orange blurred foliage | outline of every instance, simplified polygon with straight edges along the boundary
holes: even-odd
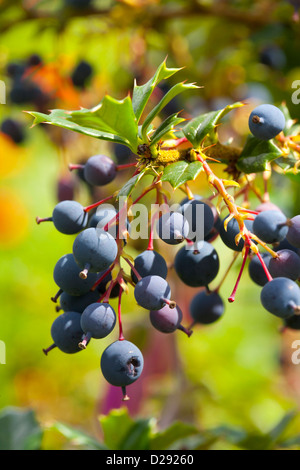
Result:
[[[59,101],[59,106],[64,107],[71,107],[76,109],[80,107],[80,93],[75,88],[69,76],[68,75],[64,76],[62,73],[62,65],[59,61],[54,63],[50,63],[29,68],[23,76],[24,79],[28,78],[39,86],[42,91],[52,99]]]
[[[0,191],[0,247],[13,247],[20,243],[26,236],[28,232],[29,222],[29,214],[26,206],[20,196],[16,195],[10,188],[6,188],[2,187]]]

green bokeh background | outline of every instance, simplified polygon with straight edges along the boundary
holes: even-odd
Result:
[[[56,12],[61,6],[60,2],[53,2],[47,20],[22,18],[21,1],[9,6],[3,1],[0,25],[1,38],[0,55],[1,73],[9,89],[10,81],[5,72],[7,63],[25,58],[34,53],[40,54],[47,63],[64,56],[71,64],[83,57],[91,62],[103,89],[119,99],[131,89],[136,71],[146,80],[168,54],[168,66],[185,67],[178,76],[204,86],[197,94],[185,95],[179,104],[189,111],[213,109],[220,102],[255,97],[261,93],[276,105],[285,100],[294,119],[300,118],[300,106],[293,105],[291,83],[300,78],[299,47],[299,25],[292,22],[293,8],[285,1],[245,2],[203,2],[211,13],[178,17],[165,21],[152,19],[169,9],[201,6],[202,2],[146,2],[140,7],[126,5],[121,2],[94,2],[103,13],[62,20]],[[99,363],[101,353],[117,334],[102,341],[92,341],[86,351],[69,357],[54,349],[47,358],[41,350],[51,344],[50,327],[56,315],[55,308],[50,298],[57,290],[52,277],[53,268],[59,257],[71,250],[72,237],[63,236],[54,230],[51,224],[36,225],[35,216],[50,216],[57,201],[56,192],[57,180],[62,171],[62,161],[59,150],[40,128],[30,129],[31,119],[9,100],[0,108],[1,120],[10,115],[19,119],[26,125],[27,138],[21,149],[26,151],[26,164],[1,178],[1,189],[16,194],[24,207],[27,225],[24,236],[14,243],[1,242],[0,297],[0,339],[6,344],[6,364],[0,364],[0,409],[10,406],[33,408],[43,426],[55,421],[61,421],[101,437],[97,415],[107,412],[106,403],[108,388],[100,372]],[[163,428],[178,419],[196,424],[201,430],[225,424],[240,427],[248,431],[268,432],[290,410],[298,410],[300,393],[300,366],[291,364],[292,342],[300,338],[297,333],[279,334],[281,323],[262,309],[259,300],[260,288],[252,283],[245,270],[235,303],[227,304],[225,317],[216,325],[204,328],[196,327],[190,339],[179,331],[170,338],[152,331],[147,314],[136,306],[131,290],[125,301],[123,315],[125,333],[144,351],[150,351],[154,344],[156,354],[148,355],[149,367],[142,386],[140,406],[128,405],[133,415],[156,418]],[[275,175],[270,187],[272,201],[290,216],[299,212],[299,180]],[[274,69],[261,63],[260,53],[265,45],[279,45],[287,60],[282,68]],[[195,291],[181,286],[170,270],[170,281],[184,307],[186,324],[190,321],[187,309],[189,300]],[[232,253],[217,239],[214,243],[221,260],[220,274],[213,284],[217,285],[230,261]],[[222,286],[221,292],[226,302],[236,279],[240,265],[238,261]],[[63,448],[65,441],[53,432],[45,435],[44,448]],[[270,17],[258,24],[249,24],[249,16],[263,9],[270,12]],[[240,22],[215,13],[220,6],[239,13]],[[202,178],[198,185],[203,196],[211,195]],[[165,370],[149,363],[160,359],[166,362]],[[290,432],[300,433],[300,422],[297,417]],[[127,250],[134,256],[139,248],[131,244]],[[79,194],[82,201],[88,201],[88,196],[84,189]],[[112,152],[106,144],[100,143],[99,149]],[[169,251],[165,254],[171,263],[174,251]],[[11,156],[1,151],[1,162]],[[40,2],[40,8],[47,10],[47,2]],[[106,191],[122,183],[122,177]],[[93,96],[95,105],[103,96]],[[12,226],[18,231],[18,219]]]

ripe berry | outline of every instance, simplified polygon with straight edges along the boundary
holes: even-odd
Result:
[[[79,344],[79,348],[85,349],[87,344],[91,338],[99,339],[103,338],[107,336],[111,333],[115,326],[116,322],[116,315],[114,309],[107,303],[91,303],[83,312],[80,321],[81,327],[85,335],[81,342]]]
[[[286,238],[289,243],[295,247],[300,248],[300,215],[298,215],[290,219],[289,224],[288,232],[287,233]]]
[[[96,281],[98,277],[96,273],[89,273],[85,279],[79,277],[81,270],[74,258],[73,254],[66,254],[59,259],[56,264],[54,268],[53,274],[54,280],[61,290],[71,295],[82,295],[88,292],[92,288]]]
[[[280,109],[272,105],[268,104],[264,104],[255,108],[252,112],[249,119],[249,126],[250,130],[255,137],[262,140],[269,140],[275,137],[284,129],[285,125],[285,119],[284,115]]]
[[[270,244],[282,241],[286,236],[288,232],[287,218],[282,212],[274,210],[267,210],[258,214],[255,219],[253,223],[253,233],[259,238],[266,243]]]
[[[212,210],[210,206],[201,200],[194,199],[184,203],[181,207],[181,212],[188,222],[189,226],[189,231],[188,238],[191,240],[203,240],[211,231],[214,225],[214,215]]]
[[[111,223],[108,228],[107,232],[111,234],[114,238],[120,237],[118,238],[125,238],[125,232],[131,233],[130,232],[131,229],[129,220],[126,217],[124,221],[122,215],[119,219],[115,218],[119,211],[112,206],[106,205],[108,206],[100,206],[90,219],[88,225],[90,227],[94,227],[99,229],[104,228],[110,221]]]
[[[153,310],[149,312],[150,321],[153,327],[157,330],[163,333],[167,334],[175,332],[178,329],[184,331],[189,337],[192,333],[192,332],[183,327],[181,323],[183,316],[181,309],[177,306],[171,309],[169,305],[165,305],[164,307],[158,310]]]
[[[79,232],[84,229],[87,225],[88,219],[88,214],[84,210],[83,206],[79,203],[75,201],[71,200],[65,200],[58,203],[55,207],[52,213],[52,217],[44,218],[42,219],[38,217],[36,219],[37,223],[39,224],[46,221],[52,221],[56,229],[60,232],[64,234],[70,235],[75,234]]]
[[[220,264],[218,254],[214,247],[209,242],[201,241],[194,245],[192,249],[188,249],[187,247],[183,247],[176,253],[174,265],[175,270],[179,278],[187,285],[191,287],[202,287],[207,286],[214,280],[218,273]]]
[[[52,324],[51,329],[51,334],[54,344],[49,348],[44,350],[45,354],[54,347],[58,347],[62,352],[69,354],[73,354],[80,351],[78,344],[81,340],[83,336],[83,331],[80,324],[81,317],[81,313],[69,311],[62,314],[57,317]]]
[[[159,219],[157,223],[157,232],[160,238],[166,243],[171,245],[175,245],[180,243],[189,236],[189,225],[186,219],[181,213],[177,212],[169,212],[162,215]]]
[[[103,375],[107,382],[114,386],[122,387],[124,400],[128,399],[126,392],[126,386],[127,386],[135,382],[140,376],[142,372],[144,364],[143,356],[140,350],[132,343],[126,340],[118,340],[108,346],[102,354],[100,364]]]
[[[88,183],[95,186],[104,186],[113,181],[116,176],[117,172],[116,165],[111,158],[107,157],[109,156],[98,154],[100,155],[95,155],[89,158],[84,165],[83,174],[85,180]]]
[[[155,275],[150,275],[141,279],[136,285],[134,291],[134,295],[137,302],[140,306],[148,310],[158,310],[162,308],[166,304],[167,304],[171,296],[171,290],[169,285],[166,280],[159,276]]]
[[[267,283],[263,288],[261,292],[261,302],[264,308],[275,316],[285,319],[299,312],[300,306],[300,288],[295,282],[287,278],[282,277],[278,277]]]
[[[193,319],[194,324],[198,323],[206,325],[209,324],[214,323],[221,318],[224,312],[225,308],[223,301],[219,294],[215,292],[208,293],[205,289],[196,294],[192,300],[190,304],[190,313]]]
[[[142,278],[151,275],[157,275],[165,279],[166,279],[168,271],[167,264],[165,260],[161,254],[154,250],[145,250],[136,257],[134,261],[134,267]],[[132,280],[136,283],[139,281],[133,271],[131,269],[131,274]]]
[[[103,230],[91,227],[81,232],[75,239],[73,245],[73,251],[74,257],[79,266],[82,270],[80,274],[81,277],[85,278],[88,272],[99,272],[104,271],[109,268],[114,261],[117,255],[118,249],[116,242],[110,234]]]
[[[268,278],[258,257],[254,256],[251,260],[248,266],[248,269],[249,275],[252,281],[256,284],[260,286],[264,286],[268,281]],[[264,262],[267,269],[269,268],[269,264],[272,257],[269,253],[262,253],[261,256]]]
[[[84,311],[87,306],[98,301],[100,297],[100,293],[96,290],[97,291],[89,291],[83,295],[77,296],[71,295],[65,292],[62,293],[60,297],[60,307],[65,311],[74,311],[80,313]]]
[[[285,277],[290,279],[295,280],[299,279],[300,275],[300,257],[293,251],[286,249],[277,251],[278,258],[271,257],[269,264],[269,270],[272,277]]]
[[[242,237],[239,241],[236,245],[236,237],[240,232],[239,224],[235,218],[232,218],[227,225],[226,230],[224,225],[226,220],[229,216],[226,216],[222,221],[219,228],[220,237],[225,245],[232,250],[239,252],[243,251],[244,244],[244,240]],[[253,225],[253,221],[245,220],[245,225],[248,230],[252,233]]]

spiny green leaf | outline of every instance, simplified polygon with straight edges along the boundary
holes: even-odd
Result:
[[[138,86],[135,81],[133,91],[132,102],[133,108],[137,121],[139,121],[146,105],[150,98],[156,86],[163,80],[168,78],[180,70],[180,68],[167,68],[165,59],[160,65],[154,75],[145,85]]]
[[[146,142],[148,129],[150,125],[154,119],[169,102],[176,96],[186,90],[197,89],[200,87],[192,83],[188,83],[182,82],[175,85],[167,92],[159,103],[150,111],[145,120],[142,126],[142,136]]]
[[[72,111],[60,110],[53,110],[49,115],[37,112],[29,112],[35,119],[33,125],[41,123],[47,123],[78,132],[96,138],[122,144],[127,146],[136,154],[138,143],[138,127],[131,100],[129,96],[122,100],[117,100],[107,95],[102,100],[96,107],[89,109],[84,109]]]
[[[161,180],[169,182],[174,189],[176,189],[180,186],[189,181],[194,180],[203,169],[203,164],[197,161],[191,163],[184,161],[179,161],[168,165],[164,170]]]
[[[170,132],[179,124],[185,121],[185,119],[183,118],[178,117],[178,113],[175,113],[170,116],[161,123],[154,132],[151,137],[151,145],[154,145],[164,138]]]
[[[102,140],[110,141],[116,143],[122,144],[127,146],[130,148],[128,141],[120,137],[110,133],[101,131],[94,129],[81,126],[66,119],[68,116],[66,115],[62,118],[58,117],[52,112],[48,115],[36,112],[29,112],[35,119],[33,125],[44,123],[55,125],[62,128],[73,131],[92,137]]]
[[[187,139],[191,142],[194,148],[199,148],[204,140],[208,135],[212,137],[216,127],[220,122],[223,117],[232,110],[237,108],[243,106],[243,103],[239,102],[227,106],[223,109],[207,113],[194,118],[186,124],[183,129],[183,133]]]
[[[261,172],[266,170],[269,162],[270,162],[282,155],[282,151],[271,141],[263,141],[258,139],[251,135],[250,135],[247,140],[236,166],[241,171],[247,174]]]

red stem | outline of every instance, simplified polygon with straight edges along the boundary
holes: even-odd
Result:
[[[80,164],[69,164],[68,166],[70,171],[78,169],[84,169],[84,165]]]
[[[242,264],[237,280],[234,288],[231,295],[228,299],[229,302],[234,302],[237,290],[245,265],[250,249],[250,247],[247,243],[245,247],[245,252]]]
[[[127,213],[127,203],[124,204],[124,205],[116,215],[103,227],[104,232],[105,231],[107,231],[110,226],[116,221],[119,220],[120,216],[123,212],[124,212],[125,208]],[[149,192],[154,189],[156,184],[160,182],[158,181],[157,181],[147,188],[134,202],[133,202],[131,206],[135,205],[137,203]]]
[[[97,280],[91,289],[93,292],[96,288],[105,278],[113,269],[114,267],[114,262],[108,269],[108,270],[104,272],[102,276]]]
[[[141,276],[131,262],[126,258],[124,256],[124,259],[129,265],[136,276],[139,282],[142,278]]]
[[[105,298],[107,291],[97,300],[97,303],[102,303],[104,298]]]
[[[118,313],[119,331],[119,341],[121,341],[125,339],[123,333],[122,323],[121,316],[121,299],[123,292],[123,290],[121,286],[120,285],[120,289],[118,301]],[[121,280],[122,282],[122,277]]]
[[[273,279],[264,261],[259,252],[257,252],[257,255],[263,268],[266,275],[268,279],[268,281],[272,281]]]
[[[116,170],[118,171],[133,167],[136,167],[137,163],[135,162],[133,163],[131,163],[119,165],[116,166]]]
[[[150,231],[148,247],[147,246],[147,250],[149,250],[153,251],[154,249],[154,236],[153,238],[154,232],[154,222],[156,218],[157,214],[158,213],[155,213],[152,218],[151,221]]]
[[[55,303],[56,303],[58,299],[63,292],[64,291],[60,288],[57,293],[56,293],[54,297],[51,297],[51,300]]]
[[[154,231],[155,221],[157,217],[158,215],[159,217],[159,212],[155,212],[151,218],[150,227],[149,243],[148,244],[147,250],[153,250],[154,248]],[[156,191],[157,191],[156,202],[157,206],[159,203],[159,191],[157,187]]]
[[[258,215],[259,213],[259,212],[243,208],[238,207],[238,209],[242,212],[250,213],[251,214]]]
[[[88,212],[93,209],[104,203],[113,198],[114,198],[114,196],[111,196],[107,197],[97,202],[92,204],[93,205],[86,206],[84,209],[85,212]]]
[[[44,218],[36,217],[36,223],[39,224],[42,222],[52,222],[53,220],[53,218],[52,217]]]
[[[52,345],[45,349],[43,349],[44,354],[46,355],[52,350],[55,348],[56,348],[56,344],[53,343]]]
[[[105,303],[109,303],[110,295],[113,288],[118,282],[118,279],[116,279],[111,281],[110,280],[110,284],[102,300],[104,304]]]

